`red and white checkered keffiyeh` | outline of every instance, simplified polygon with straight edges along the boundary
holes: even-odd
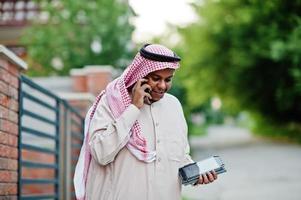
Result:
[[[148,74],[155,71],[167,68],[177,69],[179,66],[179,62],[162,62],[150,60],[143,57],[138,52],[132,63],[126,69],[121,76],[110,83],[106,88],[106,90],[101,92],[96,98],[96,100],[88,112],[85,119],[85,137],[75,171],[74,180],[75,191],[77,199],[85,199],[85,188],[91,157],[88,141],[89,135],[89,126],[95,112],[98,104],[103,94],[106,93],[106,97],[111,111],[115,119],[117,119],[131,103],[131,98],[127,89],[139,80]],[[137,120],[131,129],[130,138],[126,146],[131,153],[139,160],[147,163],[155,160],[157,152],[151,151],[147,148],[147,142],[141,134],[141,128]],[[164,46],[156,44],[152,44],[145,47],[148,52],[169,56],[174,56],[173,52]]]

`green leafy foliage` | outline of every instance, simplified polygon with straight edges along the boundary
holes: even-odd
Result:
[[[301,131],[301,127],[300,123],[293,122],[285,123],[275,123],[275,121],[270,120],[267,118],[258,114],[251,114],[251,118],[250,120],[256,122],[249,128],[257,135],[267,137],[277,141],[296,142],[300,144],[301,144],[301,134],[300,136]]]
[[[134,27],[129,23],[129,18],[133,16],[133,12],[129,6],[127,1],[119,0],[91,0],[85,1],[65,0],[55,1],[38,1],[42,8],[41,17],[33,22],[32,26],[25,32],[22,40],[27,48],[28,54],[28,61],[30,64],[29,75],[47,75],[54,74],[63,75],[68,73],[71,68],[80,68],[86,65],[111,65],[115,67],[125,67],[132,55],[133,46],[131,42],[131,35]]]
[[[291,1],[276,0],[272,1],[250,0],[205,0],[200,4],[194,6],[199,16],[199,20],[185,28],[178,30],[183,40],[179,47],[183,58],[181,76],[188,94],[188,104],[193,108],[200,106],[213,96],[219,96],[223,101],[223,106],[229,111],[234,113],[240,110],[248,110],[252,112],[257,112],[269,120],[278,123],[301,122],[301,13],[301,0]]]

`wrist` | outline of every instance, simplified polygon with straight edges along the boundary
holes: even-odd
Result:
[[[139,105],[133,104],[136,108],[140,110],[141,107],[137,106]]]
[[[136,102],[132,102],[133,105],[140,110],[140,108],[143,106],[141,105],[140,104]]]

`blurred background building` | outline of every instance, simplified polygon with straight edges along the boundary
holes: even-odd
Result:
[[[25,28],[30,25],[30,20],[36,17],[40,14],[40,9],[38,4],[33,0],[0,0],[0,43],[4,45],[14,52],[14,53],[24,59],[26,55],[26,51],[25,47],[20,44],[20,38]]]

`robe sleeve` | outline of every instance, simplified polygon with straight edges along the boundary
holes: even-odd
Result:
[[[194,163],[194,160],[191,158],[190,153],[190,146],[188,140],[188,128],[187,124],[182,107],[180,103],[178,101],[178,106],[180,109],[179,108],[179,113],[181,113],[181,119],[182,129],[184,137],[184,148],[185,154],[183,159],[181,165],[184,166],[191,163]]]
[[[191,158],[190,153],[190,146],[188,140],[188,133],[187,124],[185,120],[185,133],[186,131],[185,136],[185,154],[184,159],[182,165],[183,166],[184,166],[188,164],[192,163],[195,161]]]
[[[89,144],[92,156],[100,165],[106,165],[113,161],[120,150],[126,145],[130,138],[131,133],[130,131],[132,127],[137,119],[139,115],[140,111],[135,105],[131,104],[125,110],[118,119],[114,119],[112,114],[108,106],[102,100],[98,106],[90,125],[90,133]]]

